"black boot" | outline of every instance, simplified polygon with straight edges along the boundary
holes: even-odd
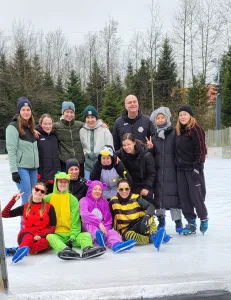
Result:
[[[99,246],[93,247],[89,246],[85,248],[84,248],[82,253],[82,257],[83,259],[87,259],[103,255],[105,253],[106,249],[105,247]]]
[[[158,216],[157,219],[158,217],[158,221],[159,223],[157,227],[158,231],[160,228],[165,228],[166,222],[165,221],[165,217],[163,216]]]
[[[68,247],[65,247],[62,251],[58,253],[58,256],[60,259],[67,260],[81,259],[81,258],[80,254]]]

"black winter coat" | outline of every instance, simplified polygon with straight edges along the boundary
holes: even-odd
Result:
[[[156,168],[156,173],[157,171],[154,187],[155,200],[160,204],[160,208],[167,208],[165,209],[174,208],[180,208],[180,204],[179,200],[177,184],[177,178],[175,160],[175,142],[176,134],[175,130],[171,127],[165,131],[165,139],[159,138],[157,133],[152,137],[152,141],[154,146],[154,152],[153,150],[155,160]]]
[[[58,171],[62,171],[61,170],[59,155],[58,140],[56,136],[52,132],[49,134],[43,131],[43,130],[39,125],[35,127],[37,131],[39,131],[40,135],[38,140],[37,141],[39,153],[39,169],[38,171],[41,177],[40,180],[45,182],[49,180],[54,180],[54,176]]]
[[[87,181],[83,178],[79,177],[78,180],[70,180],[69,191],[72,195],[73,195],[79,200],[84,197],[85,197],[88,189],[88,187],[86,183]]]
[[[146,189],[150,191],[153,190],[153,187],[156,175],[155,162],[153,155],[149,152],[145,145],[135,144],[135,155],[127,154],[122,148],[116,152],[118,156],[121,160],[128,171],[132,178],[132,193],[140,194],[142,189]]]
[[[151,121],[150,120],[149,116],[145,115],[139,110],[138,116],[134,119],[129,119],[127,113],[126,109],[121,116],[115,122],[113,130],[113,134],[114,146],[115,150],[119,150],[122,146],[122,141],[121,143],[122,136],[126,133],[132,133],[136,139],[140,140],[145,143],[146,143],[146,137],[148,138],[154,134],[154,127]]]

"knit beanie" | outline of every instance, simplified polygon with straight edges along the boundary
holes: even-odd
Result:
[[[192,116],[194,116],[194,114],[191,107],[192,106],[184,105],[180,107],[178,111],[178,114],[183,111],[187,112]]]
[[[93,116],[97,118],[98,118],[98,113],[96,109],[94,108],[96,107],[91,106],[87,106],[84,111],[83,114],[84,119],[88,116]]]
[[[75,106],[73,102],[69,101],[64,101],[62,104],[62,114],[63,114],[65,110],[70,109],[74,111],[75,113]]]
[[[32,111],[32,106],[29,100],[25,97],[20,97],[17,101],[17,114],[19,114],[22,107],[25,106],[29,106]]]
[[[68,174],[69,169],[74,166],[78,167],[79,169],[80,167],[79,161],[75,158],[70,158],[72,159],[68,159],[66,162],[66,171]]]

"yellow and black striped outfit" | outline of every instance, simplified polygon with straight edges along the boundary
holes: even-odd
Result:
[[[137,244],[148,244],[150,240],[149,237],[152,233],[156,232],[156,226],[153,215],[155,210],[154,206],[144,199],[137,194],[131,194],[131,198],[126,201],[122,201],[116,196],[112,197],[110,201],[110,206],[113,217],[114,223],[114,229],[120,233],[124,240],[132,239],[136,240]],[[149,224],[150,224],[149,228],[149,232],[145,235],[140,233],[140,222],[146,214],[150,216]]]

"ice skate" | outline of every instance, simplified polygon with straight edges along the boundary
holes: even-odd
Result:
[[[106,242],[104,233],[100,230],[97,230],[96,233],[96,239],[97,243],[101,246],[106,247]]]
[[[176,230],[176,234],[177,232],[180,236],[182,234],[183,226],[182,221],[180,220],[176,220],[175,222],[176,226],[175,228]]]
[[[112,249],[114,253],[116,253],[124,251],[129,250],[135,246],[136,245],[136,241],[134,240],[128,240],[124,242],[119,242],[113,245]]]
[[[208,229],[208,219],[203,219],[202,221],[201,219],[200,230],[203,234],[204,236],[204,234]]]
[[[151,235],[151,239],[153,243],[155,248],[159,251],[161,245],[163,241],[164,237],[166,233],[165,229],[162,226],[157,232]]]
[[[16,263],[24,258],[29,253],[30,249],[29,247],[25,246],[21,247],[19,247],[16,252],[12,258],[12,263]]]
[[[158,223],[157,230],[159,230],[161,228],[165,228],[166,223],[165,219],[166,218],[161,216],[161,218],[159,215],[158,219],[159,225]]]
[[[61,259],[66,260],[76,260],[81,259],[81,258],[80,254],[68,247],[65,247],[62,251],[58,253],[58,257]]]
[[[188,223],[183,229],[182,232],[183,235],[189,235],[196,234],[196,219],[187,219]]]
[[[82,259],[89,259],[95,257],[101,256],[102,255],[106,252],[106,248],[102,246],[98,246],[94,247],[89,246],[85,248],[84,247],[82,255]]]
[[[5,248],[5,256],[14,256],[14,255],[18,249],[18,247],[13,247],[11,248]]]

